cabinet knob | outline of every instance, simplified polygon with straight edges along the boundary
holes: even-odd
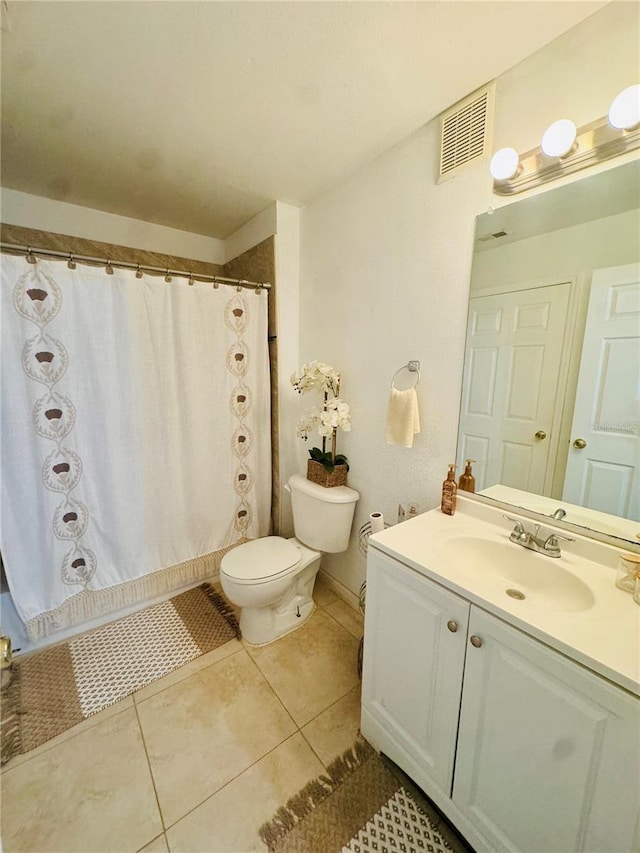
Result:
[[[481,638],[473,634],[470,638],[470,643],[476,648],[478,648],[482,646],[482,642]]]
[[[447,623],[447,627],[449,631],[454,633],[457,632],[458,628],[458,623],[453,620],[449,620]]]

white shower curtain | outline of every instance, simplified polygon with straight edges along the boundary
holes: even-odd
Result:
[[[224,549],[241,539],[265,535],[269,530],[271,474],[269,374],[267,343],[267,294],[177,279],[167,284],[164,279],[80,266],[74,271],[61,262],[38,261],[34,266],[22,258],[2,255],[2,492],[0,543],[12,597],[31,638],[36,639],[62,628],[212,574]]]

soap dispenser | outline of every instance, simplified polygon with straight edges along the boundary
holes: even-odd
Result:
[[[455,480],[455,464],[450,464],[446,480],[443,482],[442,489],[441,511],[445,514],[453,516],[455,512],[456,502],[457,486]]]
[[[472,473],[472,464],[476,460],[467,459],[464,473],[460,476],[458,486],[462,490],[473,493],[475,492],[475,478]]]

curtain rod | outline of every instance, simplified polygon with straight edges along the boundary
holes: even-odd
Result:
[[[121,261],[113,261],[107,258],[99,258],[77,254],[73,252],[62,252],[53,250],[0,242],[0,251],[15,254],[24,254],[28,263],[36,263],[37,256],[67,261],[70,268],[74,270],[76,262],[97,266],[104,266],[108,274],[112,274],[114,268],[134,270],[139,278],[146,272],[164,275],[167,282],[171,281],[172,276],[188,278],[190,285],[196,282],[211,283],[215,286],[222,284],[242,288],[252,289],[258,292],[263,289],[270,290],[272,285],[266,282],[261,283],[245,280],[205,274]]]

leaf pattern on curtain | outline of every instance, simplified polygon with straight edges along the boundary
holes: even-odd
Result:
[[[71,496],[82,476],[83,468],[80,456],[62,443],[75,427],[76,411],[73,402],[54,387],[65,376],[69,360],[67,351],[62,342],[46,331],[47,326],[59,313],[63,304],[62,292],[55,280],[36,263],[20,277],[14,289],[13,298],[15,309],[23,317],[37,326],[38,334],[26,340],[22,352],[22,365],[27,376],[46,387],[47,393],[35,402],[32,412],[32,422],[37,435],[53,442],[55,447],[45,458],[42,469],[43,485],[51,491],[63,493],[64,499],[55,510],[52,522],[53,533],[59,540],[71,540],[74,546],[65,554],[60,568],[62,581],[66,584],[86,586],[96,572],[97,562],[96,555],[81,542],[89,523],[89,513],[85,504]]]
[[[234,526],[237,531],[244,535],[251,524],[253,515],[251,505],[246,498],[254,487],[254,473],[243,461],[252,449],[254,436],[246,421],[252,403],[249,389],[243,379],[250,367],[250,352],[242,337],[249,318],[247,301],[241,293],[236,292],[225,307],[225,324],[237,337],[227,352],[227,369],[237,380],[237,385],[233,388],[230,400],[230,410],[239,423],[232,435],[231,449],[239,463],[235,473],[234,490],[239,499],[235,513]]]

